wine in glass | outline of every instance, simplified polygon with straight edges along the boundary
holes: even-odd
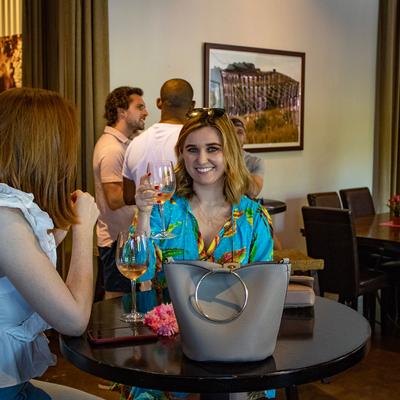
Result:
[[[119,232],[117,240],[117,245],[115,258],[117,267],[121,274],[131,280],[132,307],[130,313],[123,314],[120,318],[122,321],[131,323],[143,321],[143,314],[136,311],[136,280],[147,271],[149,256],[149,238],[143,234],[132,234],[129,232]]]
[[[158,162],[148,162],[148,172],[150,172],[150,177],[149,177],[152,188],[158,192],[157,201],[159,208],[162,227],[162,231],[154,234],[151,236],[156,239],[167,239],[175,237],[175,235],[165,229],[164,207],[164,203],[171,198],[175,191],[176,187],[176,183],[174,169],[173,165],[171,161],[160,161]]]

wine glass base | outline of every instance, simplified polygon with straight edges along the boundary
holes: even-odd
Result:
[[[153,234],[151,236],[152,239],[171,239],[176,237],[177,236],[169,232],[165,231],[166,232],[161,232]]]
[[[120,320],[124,322],[131,323],[143,322],[144,320],[144,314],[137,312],[133,312],[135,313],[125,313],[120,316]]]

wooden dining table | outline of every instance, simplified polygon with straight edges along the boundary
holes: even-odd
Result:
[[[364,246],[370,249],[370,251],[375,252],[378,254],[384,254],[388,252],[393,254],[400,253],[400,226],[391,226],[390,221],[390,213],[382,213],[369,216],[356,218],[354,222],[357,240],[359,246]],[[391,316],[391,318],[386,318],[386,330],[391,326],[397,329],[397,324],[390,321],[396,321],[398,317],[398,307],[400,307],[398,295],[396,295],[396,288],[391,290],[386,290],[385,295],[385,305],[386,315]],[[400,263],[391,264],[392,273],[397,270]]]
[[[390,213],[381,213],[364,217],[355,218],[354,222],[358,244],[363,244],[371,246],[381,247],[386,245],[395,246],[400,249],[400,227],[387,225],[390,220]]]

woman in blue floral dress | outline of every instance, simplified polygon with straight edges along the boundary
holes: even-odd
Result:
[[[166,283],[162,267],[165,260],[205,260],[219,263],[232,262],[244,264],[257,261],[271,261],[273,254],[272,225],[268,212],[261,205],[244,195],[248,190],[251,178],[244,161],[240,145],[234,127],[223,109],[195,109],[190,114],[180,133],[175,149],[178,160],[176,171],[177,188],[174,196],[164,204],[165,227],[176,236],[171,239],[154,240],[155,250],[152,254],[147,275],[154,276],[153,282],[158,289],[166,289]],[[150,185],[148,173],[142,177],[136,193],[136,204],[139,210],[137,222],[131,229],[140,232],[159,232],[162,226],[158,207],[153,207],[157,202],[158,193]],[[162,398],[166,393],[135,388],[135,398]]]

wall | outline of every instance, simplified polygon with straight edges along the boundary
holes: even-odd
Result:
[[[151,114],[146,122],[147,126],[157,121],[159,114],[154,105],[161,84],[169,78],[180,77],[189,80],[194,87],[197,104],[203,105],[202,44],[207,42],[306,52],[305,102],[304,125],[305,142],[303,151],[262,153],[268,170],[263,191],[264,197],[282,199],[288,203],[288,212],[274,216],[274,225],[285,247],[302,247],[305,243],[298,230],[302,224],[301,206],[305,204],[307,192],[324,191],[356,186],[371,186],[372,180],[375,67],[378,0],[251,0],[244,2],[240,0],[160,0],[109,0],[111,77],[111,87],[128,84],[142,87],[145,92],[145,99]]]

